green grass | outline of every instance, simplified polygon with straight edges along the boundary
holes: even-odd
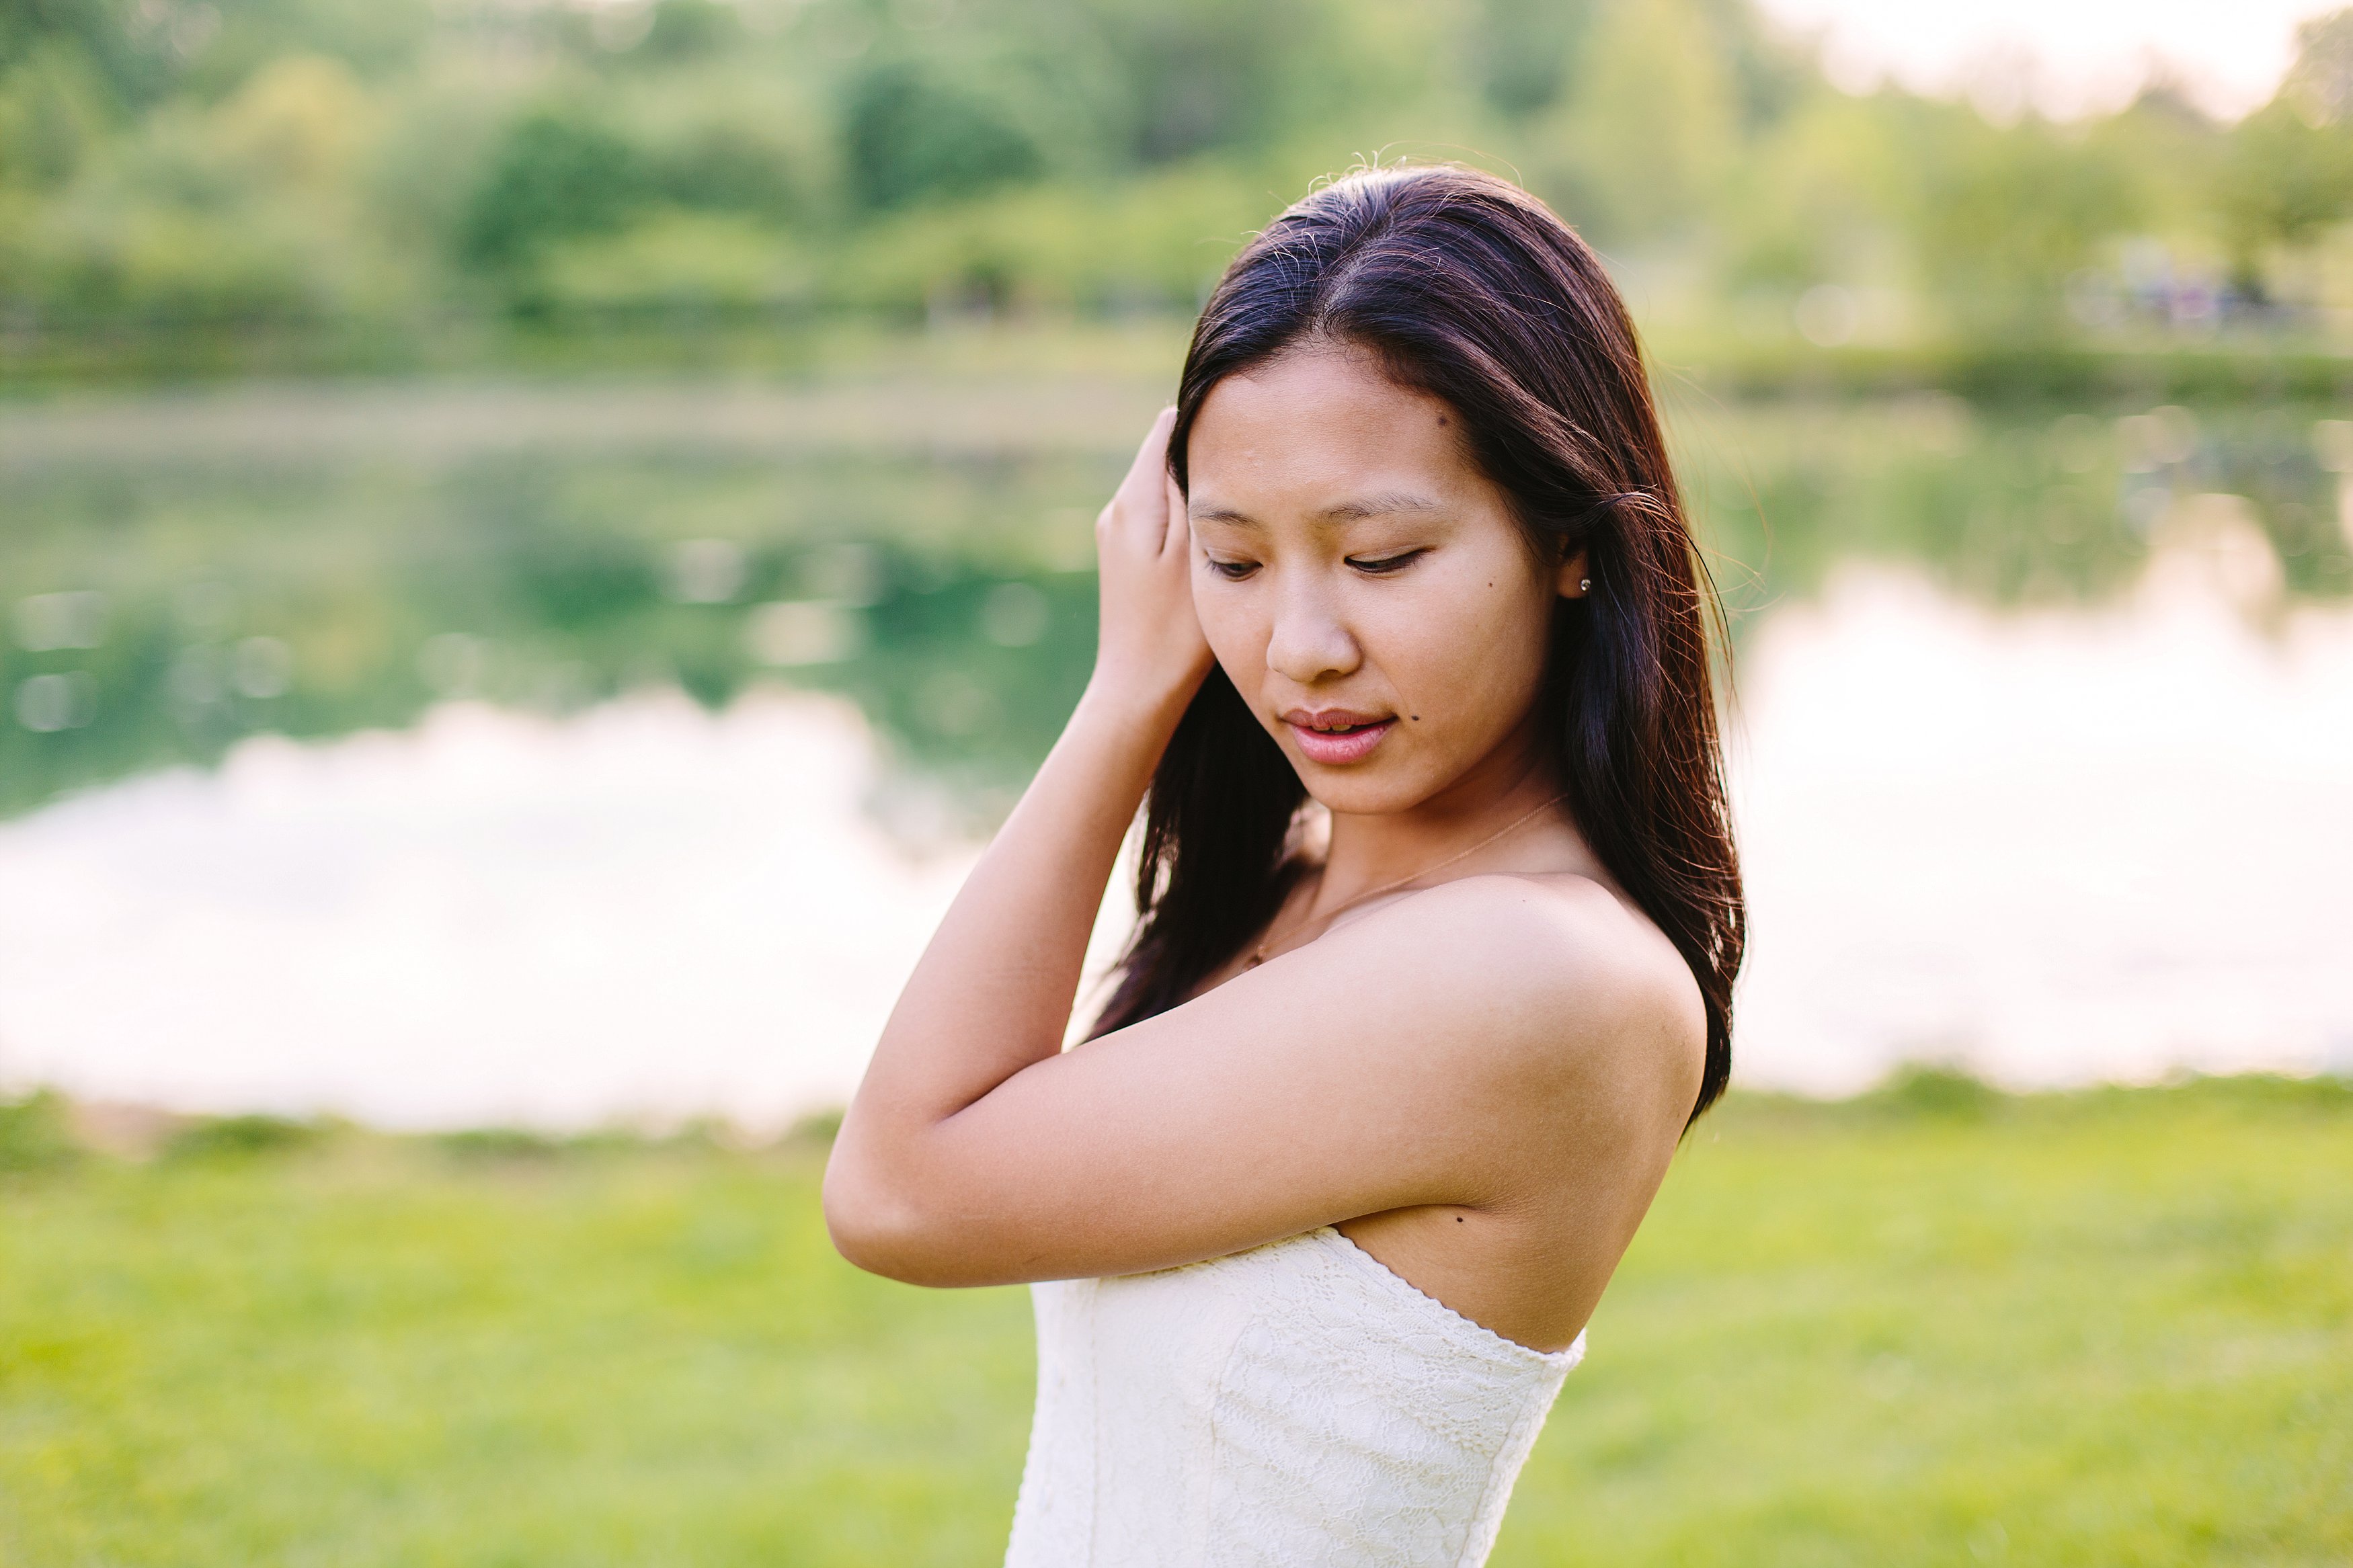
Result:
[[[382,1138],[353,1131],[184,1137],[153,1164],[63,1158],[32,1112],[1,1113],[0,1255],[0,1564],[985,1564],[1000,1555],[1025,1436],[1032,1359],[1021,1291],[923,1292],[861,1277],[830,1255],[816,1211],[816,1152]],[[1848,1107],[1737,1100],[1696,1131],[1612,1289],[1514,1500],[1497,1564],[2342,1563],[2353,1560],[2353,1090],[2260,1080],[2010,1100],[1930,1079]]]

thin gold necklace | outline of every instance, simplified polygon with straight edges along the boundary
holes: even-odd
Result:
[[[1436,863],[1353,897],[1307,924],[1327,925],[1351,908],[1403,887],[1442,869],[1494,843],[1566,798],[1566,791],[1536,806],[1497,831]],[[1246,969],[1258,966],[1268,959],[1278,939],[1271,934],[1252,949],[1245,964]],[[1295,935],[1304,925],[1287,934]]]

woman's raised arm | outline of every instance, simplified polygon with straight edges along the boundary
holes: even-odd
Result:
[[[918,1141],[1024,1068],[1058,1054],[1081,977],[1086,942],[1116,855],[1166,744],[1208,668],[1211,657],[1193,608],[1189,581],[1190,541],[1182,496],[1167,475],[1166,446],[1176,410],[1156,418],[1124,479],[1096,521],[1101,592],[1097,659],[1093,674],[1062,735],[959,893],[905,987],[846,1116],[826,1174],[826,1214],[838,1239],[854,1253],[856,1237],[893,1230],[912,1181],[920,1180]]]

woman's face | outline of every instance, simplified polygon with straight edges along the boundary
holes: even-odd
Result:
[[[1470,458],[1458,415],[1441,401],[1391,383],[1367,353],[1323,345],[1293,352],[1217,384],[1201,405],[1188,438],[1188,510],[1195,547],[1193,594],[1200,622],[1220,666],[1293,762],[1313,796],[1335,811],[1363,815],[1417,807],[1475,771],[1504,770],[1514,783],[1534,748],[1534,718],[1555,596],[1577,592],[1581,556],[1556,566],[1537,560],[1501,492]]]

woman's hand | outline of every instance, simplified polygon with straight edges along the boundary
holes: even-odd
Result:
[[[1167,741],[1211,661],[1189,592],[1190,534],[1182,498],[1165,472],[1173,408],[1156,418],[1128,474],[1097,521],[1102,617],[1095,671],[1077,711],[965,884],[901,995],[835,1142],[826,1181],[826,1212],[839,1245],[871,1268],[896,1256],[904,1229],[950,1192],[934,1179],[965,1113],[1023,1070],[1059,1055],[1105,883]]]
[[[1098,654],[1091,688],[1103,697],[1154,704],[1188,701],[1212,660],[1194,608],[1190,587],[1191,542],[1184,498],[1166,470],[1167,444],[1176,411],[1168,407],[1155,418],[1123,482],[1095,521],[1100,587]]]

